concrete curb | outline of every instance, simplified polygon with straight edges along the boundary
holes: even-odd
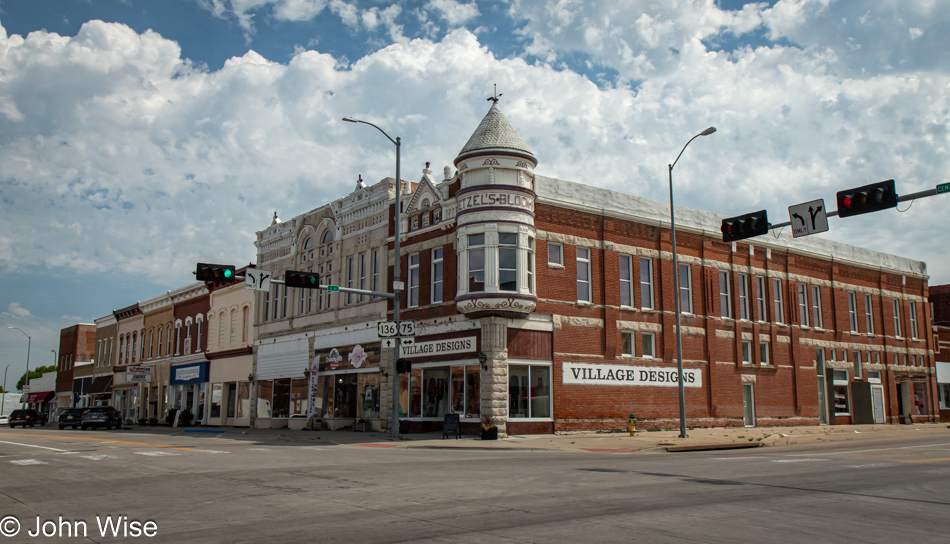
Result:
[[[669,446],[664,449],[668,452],[680,452],[705,451],[740,449],[757,448],[762,445],[758,442],[751,442],[747,443],[732,443],[710,444],[685,445],[679,446]]]

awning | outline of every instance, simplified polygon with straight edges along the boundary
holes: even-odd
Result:
[[[101,394],[110,392],[110,387],[114,378],[111,374],[107,376],[100,376],[94,378],[88,394]]]
[[[23,403],[41,403],[48,402],[55,395],[55,391],[49,391],[45,392],[33,392],[25,394],[21,397],[20,402]]]

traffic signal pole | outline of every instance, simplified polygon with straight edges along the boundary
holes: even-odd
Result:
[[[898,203],[929,197],[936,196],[939,194],[935,188],[897,197]],[[786,222],[770,225],[770,229],[781,228],[792,225],[792,221],[786,221]],[[826,217],[834,217],[839,215],[838,210],[826,212]]]

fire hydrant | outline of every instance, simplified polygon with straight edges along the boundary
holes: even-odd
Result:
[[[629,418],[628,425],[629,435],[634,436],[637,431],[636,425],[637,421],[636,417],[634,413],[630,413]]]

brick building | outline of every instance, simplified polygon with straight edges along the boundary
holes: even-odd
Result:
[[[950,421],[950,284],[930,286],[930,309],[932,324],[933,349],[935,354],[936,378],[938,390],[938,407],[941,421]]]
[[[399,415],[415,429],[439,429],[444,413],[459,413],[463,432],[476,432],[481,416],[491,416],[503,434],[622,428],[633,411],[645,428],[676,428],[678,416],[674,296],[681,297],[687,426],[883,423],[936,420],[937,397],[925,263],[817,238],[793,239],[788,233],[723,244],[716,213],[677,208],[681,290],[674,292],[668,204],[535,174],[537,160],[495,103],[439,181],[426,166],[418,183],[406,183],[401,220],[402,319],[416,321],[416,342],[401,355],[413,361],[412,372],[400,375]],[[268,416],[269,426],[289,425],[312,375],[316,414],[332,429],[366,418],[388,427],[393,350],[382,347],[375,326],[393,315],[389,301],[319,291],[325,306],[303,304],[312,296],[282,289],[258,299],[257,367],[284,380],[279,398],[269,374],[256,390],[271,411],[279,404],[288,421]],[[258,233],[258,264],[280,276],[284,270],[309,266],[333,278],[323,284],[391,289],[394,230],[386,238],[382,198],[394,215],[392,179],[369,188],[360,185],[349,197]],[[362,268],[360,257],[373,261],[372,274]]]

